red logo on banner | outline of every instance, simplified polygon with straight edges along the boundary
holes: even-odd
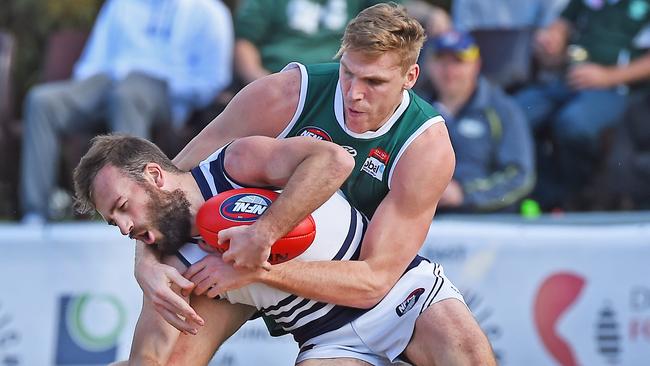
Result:
[[[534,320],[539,334],[543,343],[548,351],[559,364],[563,366],[576,366],[578,363],[568,342],[558,334],[556,327],[560,318],[571,306],[575,302],[584,286],[585,282],[584,278],[574,274],[568,273],[558,273],[552,275],[545,280],[540,287],[537,293],[534,304]]]

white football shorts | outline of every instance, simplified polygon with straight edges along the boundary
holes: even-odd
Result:
[[[406,272],[389,292],[376,306],[353,321],[340,328],[313,338],[304,343],[297,358],[296,363],[309,359],[338,358],[344,357],[359,359],[376,366],[394,365],[398,357],[405,349],[412,336],[418,316],[434,303],[450,298],[457,299],[465,304],[463,297],[457,289],[445,275],[441,265],[424,260]]]

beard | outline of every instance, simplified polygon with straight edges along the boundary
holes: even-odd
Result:
[[[150,198],[147,208],[149,212],[150,222],[150,227],[158,229],[163,236],[156,239],[155,244],[158,250],[165,255],[175,254],[179,248],[187,242],[191,237],[191,229],[192,225],[191,220],[190,203],[183,191],[179,189],[169,192],[155,189],[145,184],[145,189],[148,193]]]

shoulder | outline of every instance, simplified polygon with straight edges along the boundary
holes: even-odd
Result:
[[[422,184],[427,185],[432,184],[440,178],[445,180],[448,175],[449,179],[453,173],[455,162],[455,157],[447,129],[445,123],[435,123],[429,127],[412,142],[405,151],[396,166],[394,175],[391,181],[391,190],[398,189],[414,184]]]
[[[299,68],[295,67],[272,74],[257,81],[264,81],[263,89],[277,101],[290,101],[297,105],[300,94],[302,74]]]
[[[415,139],[405,152],[397,164],[391,182],[390,190],[386,198],[400,207],[408,208],[405,214],[414,215],[425,212],[428,218],[432,215],[442,194],[451,180],[455,165],[455,157],[445,124],[441,123],[436,123]]]

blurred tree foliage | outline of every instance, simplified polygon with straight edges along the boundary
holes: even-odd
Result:
[[[13,81],[15,106],[14,111],[20,113],[22,109],[20,105],[28,88],[38,82],[43,61],[48,35],[55,31],[63,29],[71,29],[90,30],[104,0],[0,0],[0,29],[8,31],[16,37],[16,50]]]

